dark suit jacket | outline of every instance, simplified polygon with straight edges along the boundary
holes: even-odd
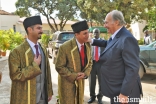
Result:
[[[111,42],[107,45],[107,41],[103,40],[94,40],[93,45],[102,46],[107,46],[101,55],[99,61],[101,64],[100,72],[101,80],[101,90],[104,96],[106,96],[112,98],[115,96],[117,96],[121,93],[124,95],[132,97],[140,97],[140,93],[142,93],[141,85],[139,76],[138,74],[140,62],[139,64],[139,47],[136,40],[130,32],[124,27],[122,27],[120,31],[119,31]]]

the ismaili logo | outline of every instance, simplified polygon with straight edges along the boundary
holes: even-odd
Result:
[[[127,102],[145,102],[143,103],[148,102],[155,102],[156,98],[156,97],[148,96],[143,97],[145,98],[131,98],[128,96]],[[124,99],[120,99],[118,96],[113,98],[114,100],[114,102],[122,102],[126,100]]]

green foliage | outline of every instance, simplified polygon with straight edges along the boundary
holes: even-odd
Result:
[[[59,97],[60,96],[56,96],[57,100],[56,104],[60,104]]]
[[[0,49],[5,52],[10,46],[9,41],[10,43],[9,37],[6,33],[5,31],[0,31],[0,40],[1,44],[0,45]]]
[[[131,23],[133,21],[139,21],[143,19],[147,20],[146,9],[148,9],[156,5],[153,2],[153,0],[148,0],[148,3],[147,0],[77,0],[77,3],[81,10],[85,15],[87,19],[98,21],[98,22],[103,23],[102,21],[105,17],[107,13],[113,10],[118,10],[122,11],[125,18],[125,20],[127,23]]]
[[[32,9],[36,11],[40,14],[40,13],[44,16],[45,16],[47,20],[49,25],[53,32],[58,31],[58,30],[62,31],[65,25],[68,20],[72,20],[75,16],[77,10],[78,12],[77,3],[76,5],[76,0],[18,0],[16,3],[16,7],[18,11],[19,14],[23,15],[23,10],[24,12],[26,11],[24,10],[31,12],[30,10]],[[60,23],[58,24],[56,24],[56,19],[59,19],[60,21]],[[52,25],[50,19],[53,21],[54,25]]]
[[[27,17],[31,16],[30,11],[23,8],[18,8],[15,13],[15,14],[20,16],[21,17]]]
[[[138,44],[141,45],[145,44],[144,43],[144,39],[142,37],[139,41],[138,39]]]
[[[0,41],[1,45],[0,43],[0,48],[2,51],[11,50],[18,46],[20,44],[24,41],[24,37],[22,36],[23,35],[17,32],[14,32],[13,29],[9,29],[11,30],[0,30]]]
[[[103,40],[108,40],[110,36],[110,35],[106,33],[101,35],[103,36],[101,38],[105,39]]]
[[[151,30],[155,30],[156,32],[156,6],[155,7],[151,7],[147,14],[148,20],[148,29]],[[156,0],[155,3],[156,4]]]
[[[44,47],[48,47],[48,43],[50,38],[50,35],[42,34],[41,39],[40,43],[41,41],[41,43]]]

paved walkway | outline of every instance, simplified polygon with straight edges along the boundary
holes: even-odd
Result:
[[[0,63],[2,74],[3,72],[2,78],[2,82],[0,84],[0,104],[9,104],[10,100],[11,81],[9,75],[8,63],[7,60],[2,63],[1,61]],[[51,64],[51,72],[52,76],[53,88],[54,94],[51,101],[50,100],[49,104],[56,104],[56,99],[58,87],[57,89],[57,77],[58,75],[55,69],[54,68],[54,64]],[[87,104],[87,100],[89,99],[89,89],[88,80],[86,80],[85,89],[85,98],[84,96],[85,103],[83,104]],[[102,98],[105,99],[104,104],[109,104],[109,99],[107,98]],[[93,104],[97,104],[97,101],[93,102],[95,103],[91,103]],[[52,59],[50,59],[50,63],[52,63]]]
[[[54,68],[54,64],[52,64],[51,67],[52,80],[53,84],[54,95],[52,101],[51,100],[49,104],[55,104],[56,100],[56,98],[55,98],[57,95],[57,89],[58,91],[57,86],[57,82],[58,84],[57,80],[58,82],[57,77],[58,75],[55,69]],[[89,104],[87,102],[90,96],[89,95],[89,87],[88,78],[85,82],[85,87],[84,100],[85,101],[84,104]],[[103,100],[104,104],[109,104],[109,98],[103,97]],[[97,104],[97,101],[93,102],[95,103],[91,103],[93,104]],[[50,63],[52,63],[52,59],[50,59]],[[98,90],[99,89],[96,89],[96,93]]]
[[[9,76],[9,72],[7,60],[3,61],[2,62],[0,58],[0,70],[1,70],[3,74],[2,78],[2,82],[0,84],[0,104],[9,104],[10,99],[10,95],[11,81]],[[153,99],[155,102],[148,102],[142,103],[142,102],[139,104],[156,104],[156,92],[155,94],[156,89],[155,91],[154,86],[153,84],[148,84],[148,87],[145,81],[146,81],[146,80],[142,82],[144,94],[144,99],[145,97],[147,98],[149,96],[153,96],[151,97],[155,98],[155,99]],[[51,72],[52,76],[53,88],[54,94],[52,100],[48,103],[51,104],[56,104],[57,89],[57,77],[58,75],[54,67],[54,64],[51,64]],[[85,83],[85,91],[84,104],[87,104],[87,102],[89,98],[89,87],[88,80],[86,80]],[[105,97],[103,97],[103,103],[105,104],[109,104],[110,101],[109,98]],[[97,101],[93,102],[95,103],[91,103],[93,104],[97,104]],[[50,59],[50,63],[52,63],[52,59]],[[96,93],[98,89],[97,87],[96,91]],[[146,84],[146,86],[144,85]],[[152,90],[149,90],[150,89]]]

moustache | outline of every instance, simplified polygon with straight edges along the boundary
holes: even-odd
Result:
[[[38,33],[41,34],[43,34],[43,32]]]

